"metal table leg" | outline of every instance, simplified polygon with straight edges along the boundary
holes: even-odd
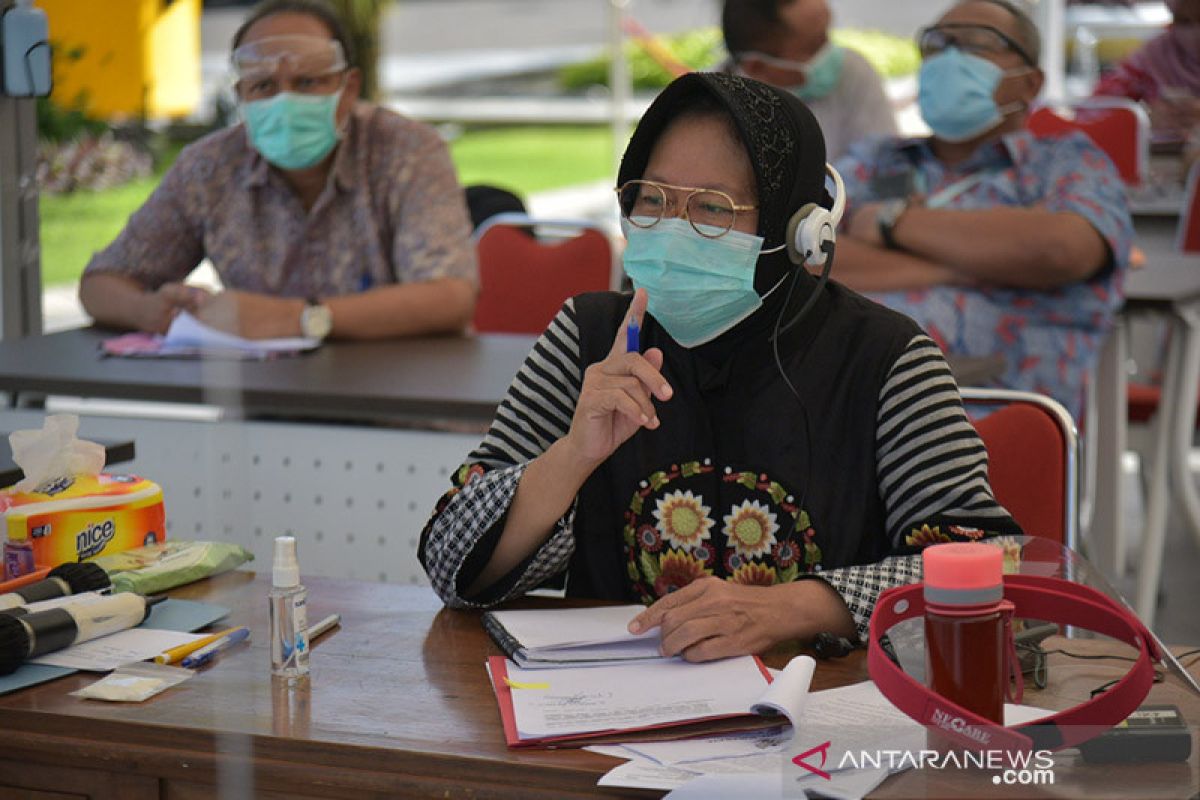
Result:
[[[1120,315],[1101,353],[1096,376],[1096,418],[1085,422],[1095,432],[1095,450],[1087,455],[1094,463],[1095,478],[1091,517],[1085,542],[1087,557],[1109,580],[1115,582],[1125,571],[1125,540],[1121,461],[1126,446],[1127,384],[1126,364],[1127,354],[1127,326],[1124,315]]]
[[[1164,371],[1161,400],[1156,424],[1145,522],[1137,582],[1135,608],[1146,626],[1152,626],[1155,614],[1172,489],[1183,499],[1194,532],[1199,540],[1200,505],[1187,466],[1194,425],[1197,384],[1200,377],[1200,328],[1197,324],[1195,308],[1174,307],[1171,319],[1171,338]]]
[[[1200,546],[1200,495],[1191,476],[1190,455],[1195,427],[1197,394],[1200,389],[1200,310],[1195,305],[1178,309],[1178,322],[1175,333],[1184,338],[1181,372],[1180,391],[1173,423],[1175,431],[1172,443],[1172,465],[1171,469],[1172,487],[1184,512],[1185,522],[1189,527],[1198,546]]]

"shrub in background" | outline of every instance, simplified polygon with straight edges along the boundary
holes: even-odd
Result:
[[[831,32],[832,41],[860,52],[884,78],[895,78],[915,74],[920,64],[919,52],[911,40],[874,30],[836,29]],[[668,36],[659,36],[659,41],[681,62],[694,70],[716,69],[727,57],[720,28],[710,27]],[[624,49],[634,89],[656,91],[666,86],[673,76],[661,66],[635,41],[626,41]],[[559,72],[559,85],[567,91],[581,91],[593,86],[607,86],[610,58],[606,56],[564,67]]]

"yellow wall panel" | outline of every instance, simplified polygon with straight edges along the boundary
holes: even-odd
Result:
[[[153,21],[147,39],[147,62],[153,66],[148,72],[148,86],[147,99],[151,116],[184,116],[192,112],[200,102],[200,39],[199,24],[201,0],[177,0]]]
[[[104,118],[182,116],[192,111],[200,97],[200,0],[36,0],[48,13],[51,39],[55,49],[53,100],[68,107],[81,100],[90,115]]]

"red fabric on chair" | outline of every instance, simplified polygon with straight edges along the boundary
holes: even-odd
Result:
[[[1077,115],[1074,119],[1064,117],[1047,107],[1036,108],[1027,118],[1026,127],[1038,137],[1056,136],[1075,131],[1081,131],[1090,137],[1094,143],[1110,157],[1124,182],[1131,185],[1140,184],[1144,178],[1142,174],[1143,162],[1140,148],[1149,144],[1142,141],[1145,134],[1140,127],[1142,123],[1136,111],[1123,105],[1077,108]]]
[[[1192,166],[1189,174],[1185,191],[1184,207],[1181,211],[1180,223],[1178,234],[1178,249],[1184,254],[1200,254],[1200,160]]]
[[[610,289],[612,257],[609,240],[596,229],[585,229],[578,236],[561,242],[546,244],[534,239],[527,231],[508,225],[496,225],[487,229],[477,243],[480,277],[480,290],[474,317],[475,331],[484,332],[541,334],[568,298],[584,292]]]
[[[1127,388],[1127,419],[1131,422],[1148,422],[1157,412],[1161,399],[1162,392],[1159,386],[1150,384],[1130,383]],[[1197,399],[1197,413],[1196,426],[1200,428],[1200,395]]]
[[[1130,383],[1127,387],[1127,419],[1131,422],[1147,422],[1157,410],[1161,397],[1161,388],[1148,384],[1138,384]]]
[[[989,480],[996,498],[1010,513],[1027,534],[1049,538],[1065,544],[1066,451],[1068,446],[1058,425],[1048,412],[1030,403],[1016,402],[1003,407],[974,424],[987,449],[989,457]]]

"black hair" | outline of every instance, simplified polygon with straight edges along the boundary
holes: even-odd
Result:
[[[507,189],[485,184],[477,184],[465,187],[464,193],[473,229],[477,229],[490,217],[503,213],[527,213],[526,206],[518,195]]]
[[[725,0],[722,13],[722,30],[726,48],[730,55],[736,60],[740,54],[750,51],[761,51],[765,49],[772,49],[784,33],[784,23],[779,13],[781,0]]]
[[[1016,26],[1015,40],[1024,49],[1024,53],[1035,67],[1040,63],[1041,47],[1041,37],[1038,27],[1024,6],[1012,0],[961,0],[955,5],[964,5],[971,2],[978,2],[993,5],[1001,8],[1008,12],[1014,19]]]
[[[231,50],[236,50],[240,45],[247,31],[256,23],[272,15],[284,13],[293,13],[307,15],[320,21],[327,29],[332,39],[341,45],[348,67],[356,66],[356,55],[343,20],[331,5],[321,0],[267,0],[254,7],[235,33],[232,42]]]

